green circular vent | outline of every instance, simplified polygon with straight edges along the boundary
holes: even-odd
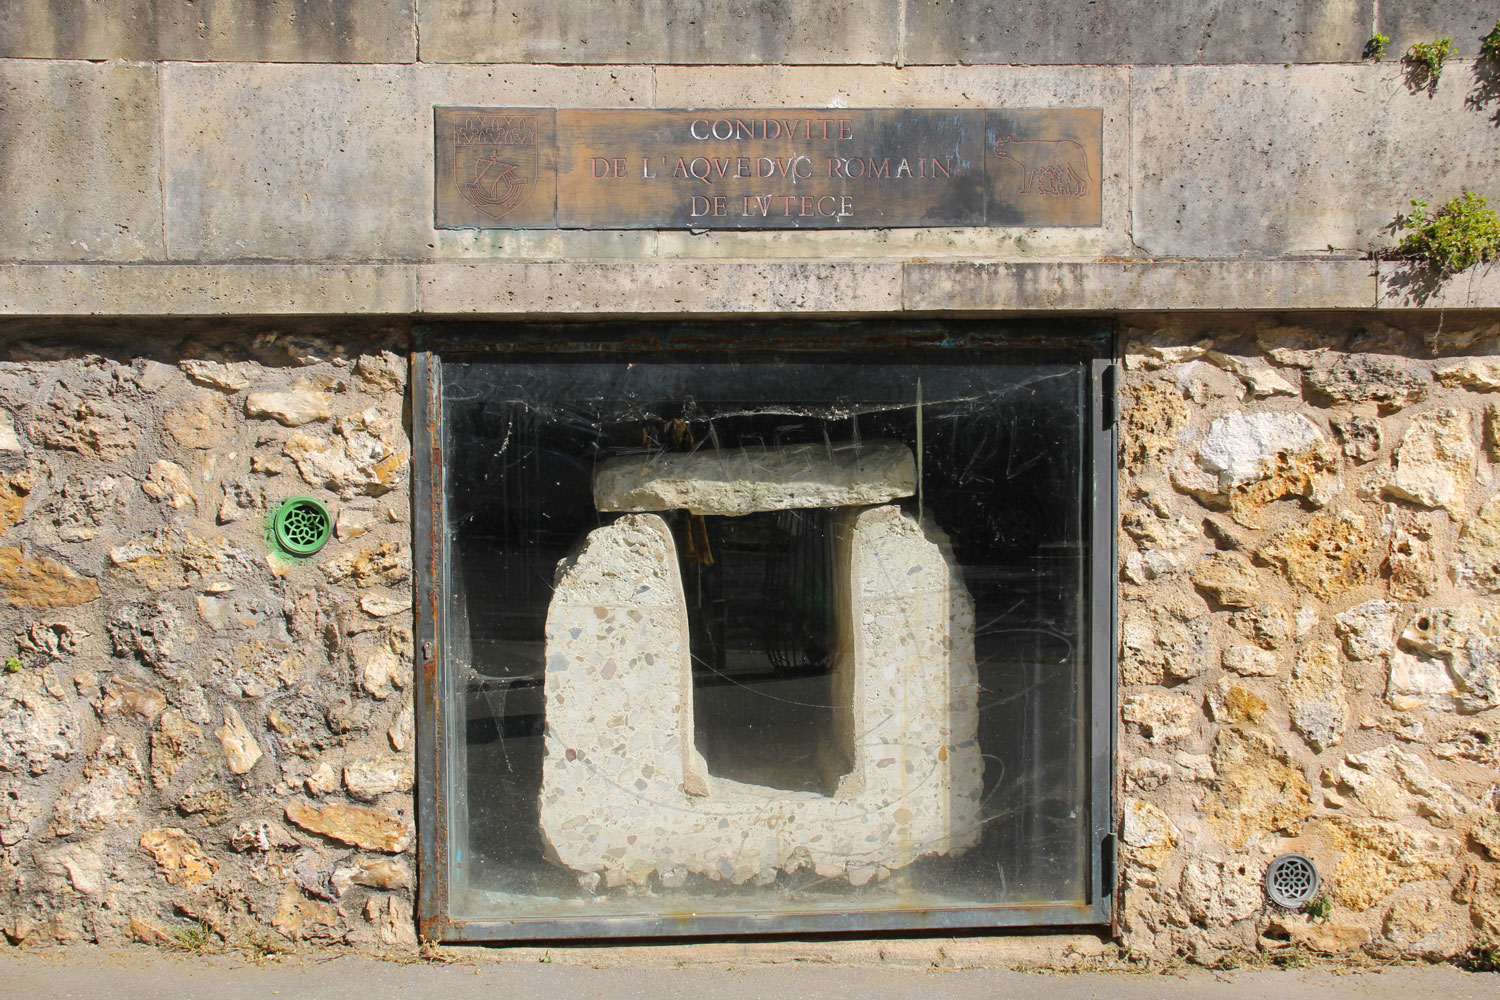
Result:
[[[327,542],[331,531],[332,519],[326,506],[316,499],[298,496],[285,499],[274,511],[272,521],[275,542],[287,553],[301,557],[309,556],[320,550]]]

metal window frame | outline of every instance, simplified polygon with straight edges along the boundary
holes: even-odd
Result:
[[[762,324],[436,324],[416,327],[411,362],[412,403],[416,669],[415,676],[418,863],[417,920],[421,939],[442,942],[490,942],[678,936],[872,932],[1077,926],[1115,926],[1117,898],[1114,784],[1116,733],[1116,367],[1111,323],[1102,319],[1055,321],[940,321],[903,319],[840,323],[789,320]],[[500,918],[454,918],[449,906],[449,815],[444,798],[452,767],[443,693],[447,690],[444,655],[447,562],[441,378],[443,357],[597,353],[663,355],[696,350],[873,350],[947,348],[1012,350],[1023,347],[1076,351],[1090,367],[1090,510],[1088,718],[1088,777],[1091,841],[1089,887],[1083,904],[1029,904],[712,915]]]

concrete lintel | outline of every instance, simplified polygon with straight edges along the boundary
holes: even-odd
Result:
[[[1091,261],[689,261],[677,260],[482,262],[468,260],[436,263],[0,264],[0,316],[426,315],[456,317],[802,315],[836,316],[1000,312],[1033,313],[1500,308],[1500,269],[1492,265],[1460,274],[1434,287],[1414,285],[1406,264],[1348,260]]]

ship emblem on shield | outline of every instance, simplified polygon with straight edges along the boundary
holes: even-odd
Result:
[[[537,115],[506,113],[468,115],[458,124],[454,134],[453,181],[461,197],[469,204],[492,219],[501,219],[527,201],[534,188],[538,163]]]

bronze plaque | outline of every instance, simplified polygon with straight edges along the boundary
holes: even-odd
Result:
[[[843,229],[954,226],[1100,226],[1102,111],[1098,109],[830,109],[686,110],[439,107],[435,109],[435,220],[437,228],[702,229]]]

